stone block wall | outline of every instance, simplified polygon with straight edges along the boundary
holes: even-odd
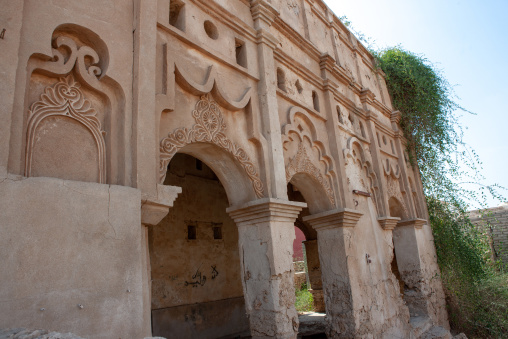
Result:
[[[508,265],[508,203],[504,203],[496,207],[483,210],[476,210],[470,211],[470,217],[472,222],[477,225],[488,227],[491,235],[491,246],[493,250],[494,259],[500,259],[504,265]]]

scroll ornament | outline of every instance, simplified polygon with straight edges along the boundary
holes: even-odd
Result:
[[[98,150],[99,182],[104,184],[106,180],[105,157],[106,151],[104,137],[105,132],[101,129],[101,124],[97,116],[97,112],[92,107],[91,102],[85,98],[79,84],[71,74],[64,78],[60,78],[58,82],[52,86],[48,86],[41,95],[40,100],[33,103],[29,110],[29,114],[27,132],[27,148],[25,166],[25,173],[27,177],[31,176],[31,171],[32,155],[36,139],[36,132],[39,125],[44,119],[53,116],[64,116],[76,120],[87,128],[91,133],[97,146]]]

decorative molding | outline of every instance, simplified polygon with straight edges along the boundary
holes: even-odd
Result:
[[[35,145],[35,137],[38,126],[45,119],[52,116],[64,116],[76,120],[87,128],[92,134],[98,150],[98,161],[99,183],[106,183],[106,162],[105,164],[106,150],[104,136],[105,132],[102,130],[100,121],[97,117],[97,113],[92,107],[90,101],[85,98],[83,93],[80,89],[80,84],[75,81],[73,75],[69,75],[65,78],[60,78],[58,82],[52,86],[45,88],[44,93],[40,95],[40,100],[32,104],[30,108],[27,127],[27,139],[25,165],[25,175],[30,178],[31,172],[33,149]]]
[[[377,219],[381,227],[385,230],[393,230],[397,225],[397,224],[401,219],[397,217],[380,217]]]
[[[247,88],[244,92],[244,94],[239,101],[235,101],[229,98],[226,94],[221,91],[217,82],[218,74],[217,70],[213,65],[209,67],[204,84],[199,84],[191,80],[191,76],[186,72],[184,67],[179,66],[178,63],[175,63],[175,79],[178,84],[179,85],[188,92],[197,96],[202,96],[210,93],[217,102],[226,109],[233,111],[237,111],[245,108],[251,99],[253,91],[251,87]]]
[[[389,177],[393,177],[394,179],[398,179],[400,176],[401,172],[400,167],[396,160],[394,160],[395,162],[395,166],[392,162],[390,158],[386,157],[382,163],[382,165],[385,175]]]
[[[416,219],[404,220],[402,220],[397,223],[397,227],[407,226],[411,226],[415,228],[416,229],[421,229],[426,223],[427,225],[427,220],[418,218],[414,218]]]
[[[328,198],[333,205],[335,205],[335,200],[333,194],[333,192],[327,179],[324,178],[320,171],[312,162],[309,158],[306,151],[305,147],[302,142],[300,142],[297,153],[290,161],[286,167],[286,178],[287,184],[295,174],[300,173],[305,173],[309,175],[317,181],[324,189]]]
[[[238,145],[232,142],[224,133],[227,127],[221,110],[218,104],[210,98],[210,95],[203,95],[197,103],[192,113],[196,123],[191,129],[183,128],[178,128],[160,141],[160,152],[159,181],[162,185],[165,179],[168,165],[175,154],[186,145],[199,142],[212,143],[229,152],[239,163],[244,169],[252,183],[253,188],[257,197],[260,198],[264,196],[264,188],[259,176],[256,168],[249,158],[245,150]]]
[[[157,197],[143,198],[141,202],[141,224],[147,226],[155,226],[159,224],[165,216],[169,213],[169,209],[173,206],[178,194],[182,193],[182,187],[157,184]]]
[[[303,221],[309,223],[312,227],[318,231],[331,228],[348,227],[355,227],[358,221],[363,214],[362,212],[355,210],[345,208],[343,209],[339,209],[328,211],[321,213],[304,217],[303,216]]]
[[[251,0],[251,14],[254,22],[258,21],[267,26],[267,27],[271,26],[276,17],[280,15],[279,11],[268,1],[264,0]],[[260,23],[257,23],[258,28],[260,25]]]
[[[258,224],[264,222],[272,222],[274,221],[294,223],[302,209],[306,207],[307,203],[289,201],[275,198],[264,198],[258,200],[252,201],[240,206],[233,206],[226,209],[227,214],[228,213],[238,226],[249,226]]]
[[[49,61],[42,61],[34,63],[34,68],[40,68],[55,75],[63,76],[69,74],[74,68],[79,81],[82,81],[95,88],[101,88],[99,81],[100,77],[106,73],[107,67],[107,56],[102,55],[104,60],[101,65],[100,61],[99,54],[89,46],[81,46],[80,48],[72,38],[65,36],[60,36],[53,41],[56,48],[52,48],[53,58]]]

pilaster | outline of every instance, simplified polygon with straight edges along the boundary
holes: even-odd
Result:
[[[381,167],[382,161],[380,148],[377,142],[375,115],[371,110],[372,103],[375,97],[374,93],[368,89],[363,89],[360,95],[360,99],[363,105],[364,112],[367,112],[366,128],[369,136],[370,144],[370,150],[373,162],[371,163],[378,178],[378,183],[379,197],[378,195],[379,209],[378,214],[382,216],[388,216],[390,215],[389,211],[385,177],[384,172]]]
[[[348,208],[354,208],[351,192],[348,191],[347,178],[344,159],[342,155],[342,151],[344,147],[342,143],[338,128],[339,122],[335,107],[336,105],[335,96],[334,92],[337,85],[333,83],[333,79],[332,75],[334,67],[336,67],[336,61],[328,54],[322,54],[320,61],[321,75],[324,81],[324,92],[325,104],[324,108],[326,113],[326,128],[330,141],[330,150],[336,166],[337,179],[334,185],[337,192],[337,201],[339,206],[345,206]]]
[[[133,118],[135,128],[133,128],[134,148],[133,163],[134,161],[133,174],[134,185],[141,190],[143,195],[149,195],[152,200],[157,196],[158,164],[159,155],[157,122],[156,105],[156,90],[155,86],[156,70],[156,57],[157,1],[148,1],[136,0],[135,5],[134,40]]]
[[[278,113],[276,71],[274,56],[274,51],[277,47],[278,41],[269,31],[271,25],[279,13],[271,4],[264,0],[255,0],[251,2],[251,12],[254,22],[254,27],[257,32],[257,48],[259,69],[260,71],[258,86],[258,93],[259,107],[261,119],[261,130],[269,145],[266,158],[265,169],[267,173],[269,196],[283,199],[287,199],[287,192],[284,161],[282,143],[281,130]]]
[[[406,192],[405,201],[408,208],[409,217],[417,218],[415,206],[412,202],[412,194],[409,183],[407,172],[407,165],[405,160],[404,151],[404,147],[401,140],[402,136],[402,132],[399,128],[399,124],[401,119],[401,114],[398,110],[391,113],[390,121],[391,119],[392,128],[395,133],[395,148],[397,153],[399,165],[401,169],[402,189]]]

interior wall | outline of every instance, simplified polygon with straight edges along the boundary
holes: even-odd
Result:
[[[176,153],[169,166],[165,184],[182,187],[182,192],[168,214],[159,225],[149,228],[149,241],[152,281],[152,316],[153,334],[169,338],[215,338],[248,330],[248,322],[245,312],[238,247],[238,229],[225,211],[229,205],[226,193],[222,185],[210,168],[192,156]],[[188,228],[195,229],[195,239],[189,239],[194,232]],[[217,232],[221,233],[223,239],[214,239],[220,237]]]

